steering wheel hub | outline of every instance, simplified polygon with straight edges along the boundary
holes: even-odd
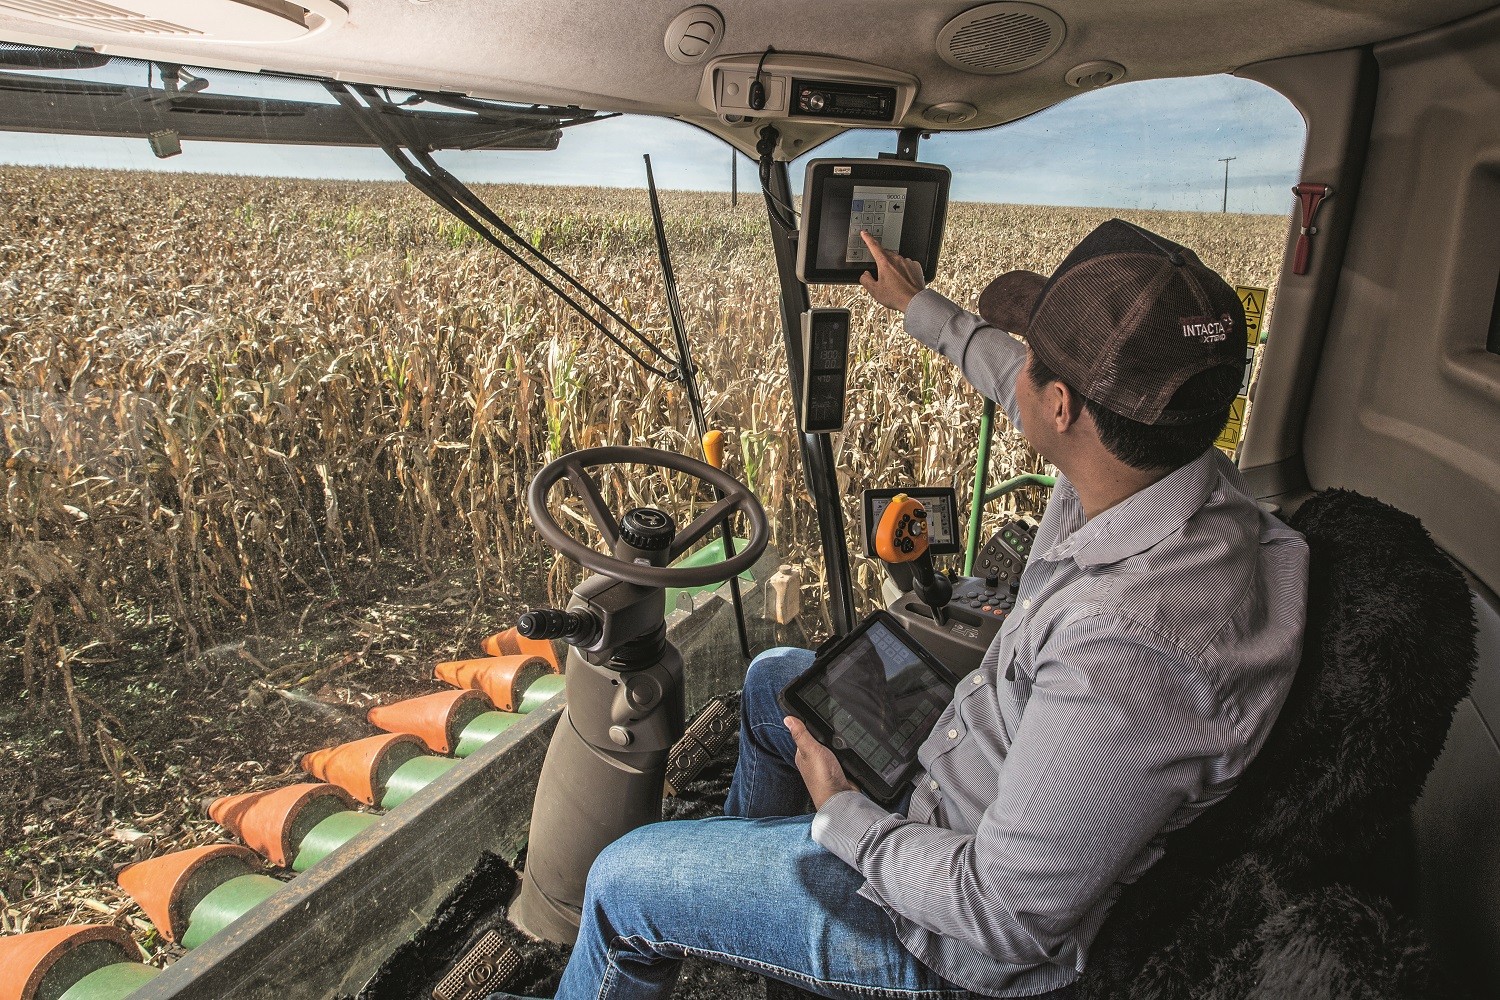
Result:
[[[620,540],[641,551],[657,551],[669,547],[676,533],[676,525],[671,516],[654,507],[637,507],[627,511],[621,521]]]

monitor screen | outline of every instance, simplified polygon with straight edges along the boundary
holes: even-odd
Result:
[[[871,254],[860,234],[868,231],[885,249],[920,262],[927,278],[935,274],[945,218],[950,175],[946,167],[898,160],[816,160],[809,164],[804,190],[803,221],[799,242],[798,275],[807,283],[853,283],[874,266]]]
[[[881,517],[893,496],[903,493],[921,502],[928,513],[929,551],[934,555],[948,555],[961,551],[956,493],[952,487],[906,487],[902,488],[869,488],[862,494],[863,522],[866,555],[876,559],[874,536]]]

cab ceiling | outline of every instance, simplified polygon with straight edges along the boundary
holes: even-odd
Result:
[[[692,3],[681,0],[578,0],[568,4],[485,0],[341,0],[350,16],[342,23],[297,41],[253,44],[158,36],[133,38],[82,27],[46,27],[0,9],[0,39],[68,47],[86,46],[112,53],[205,66],[300,73],[393,87],[456,92],[487,98],[674,116],[702,125],[747,149],[754,143],[750,128],[726,126],[696,101],[704,67],[671,62],[663,44],[668,24]],[[922,0],[717,0],[726,25],[718,55],[775,49],[848,58],[910,73],[921,82],[907,124],[932,127],[919,116],[931,104],[962,100],[980,109],[966,129],[1010,121],[1080,93],[1063,79],[1071,67],[1094,60],[1111,60],[1126,67],[1126,80],[1219,73],[1272,58],[1351,47],[1399,37],[1452,21],[1494,5],[1485,0],[1043,0],[1066,24],[1065,41],[1054,55],[1031,69],[997,77],[960,72],[939,58],[935,41],[946,22],[977,3]],[[791,128],[803,149],[840,131],[840,127],[799,125]]]

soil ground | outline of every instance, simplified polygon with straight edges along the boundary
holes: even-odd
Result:
[[[336,596],[310,595],[301,610],[221,643],[190,662],[162,648],[164,641],[139,643],[125,660],[89,666],[76,680],[87,740],[81,748],[70,728],[66,703],[31,705],[17,698],[0,707],[0,934],[36,930],[67,923],[116,923],[131,929],[153,955],[164,951],[141,912],[115,884],[115,874],[127,863],[226,838],[206,816],[205,804],[218,796],[280,786],[303,778],[297,762],[306,751],[373,734],[364,716],[370,707],[439,689],[431,670],[438,660],[477,654],[481,638],[514,622],[524,603],[476,597],[472,568],[458,564],[431,571],[393,560],[388,549],[381,565]]]

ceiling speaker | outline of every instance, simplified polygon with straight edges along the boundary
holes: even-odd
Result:
[[[0,16],[7,15],[50,26],[85,30],[91,37],[100,32],[136,38],[146,36],[238,42],[276,42],[297,40],[347,19],[347,11],[333,0],[137,0],[117,0],[111,4],[99,0],[0,0]]]
[[[1050,9],[1034,4],[1018,2],[1002,2],[981,5],[965,11],[946,24],[938,35],[937,48],[939,55],[952,66],[970,73],[993,75],[1012,73],[1038,65],[1057,52],[1065,39],[1066,31],[1063,20]]]

